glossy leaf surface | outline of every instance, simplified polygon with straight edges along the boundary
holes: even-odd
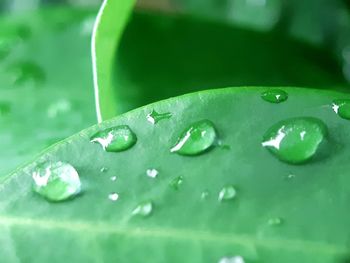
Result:
[[[293,88],[283,88],[288,94],[288,100],[280,104],[273,104],[263,100],[260,93],[267,88],[234,88],[201,92],[159,102],[130,112],[88,129],[52,147],[37,160],[0,181],[0,258],[6,258],[8,263],[27,262],[41,263],[69,261],[76,262],[131,262],[210,263],[231,258],[242,259],[246,262],[293,263],[297,262],[344,263],[349,259],[350,186],[348,157],[350,150],[350,130],[349,121],[339,117],[332,109],[332,101],[336,99],[349,99],[350,95],[336,92]],[[290,165],[280,161],[261,146],[264,132],[275,123],[285,119],[305,116],[319,118],[327,125],[331,149],[302,165]],[[70,163],[78,172],[81,180],[82,194],[67,202],[50,203],[32,191],[32,169],[44,161],[59,161]],[[171,145],[191,123],[204,119],[212,120],[221,142],[205,154],[197,156],[183,156],[169,152]],[[118,125],[128,125],[138,137],[137,143],[128,151],[116,153],[106,153],[100,146],[90,142],[90,138],[99,131]],[[161,112],[171,112],[172,117],[155,124],[148,122],[147,115],[154,110]],[[160,172],[156,178],[146,177],[146,170],[154,167]],[[172,185],[181,175],[181,184]]]

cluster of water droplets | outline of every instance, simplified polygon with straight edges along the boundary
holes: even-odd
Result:
[[[264,134],[261,145],[281,161],[293,164],[301,164],[313,158],[319,150],[321,144],[325,142],[328,133],[326,124],[322,120],[312,117],[296,117],[280,121],[271,126]],[[34,190],[49,201],[61,201],[69,199],[79,194],[81,190],[81,184],[78,173],[72,165],[64,162],[48,162],[38,166],[33,173]],[[169,148],[170,152],[185,156],[193,156],[203,154],[211,150],[217,143],[218,137],[215,125],[210,120],[200,120],[191,124],[182,131],[174,146]],[[128,150],[137,143],[137,136],[128,125],[120,125],[96,132],[91,138],[91,142],[99,144],[105,152],[120,152]],[[285,91],[277,89],[270,89],[261,94],[262,99],[268,102],[278,104],[284,102],[288,99],[288,95]],[[149,217],[154,211],[154,201],[148,200],[139,203],[130,211],[133,216]],[[333,100],[332,108],[341,118],[350,119],[350,100]],[[237,188],[233,185],[229,184],[222,187],[217,194],[217,201],[226,202],[233,200],[237,197]],[[154,110],[145,117],[151,123],[155,125],[162,120],[171,118],[172,113],[159,113]],[[169,181],[169,186],[175,190],[179,190],[186,180],[184,176],[176,176]],[[219,263],[245,263],[244,259],[240,256],[220,258]],[[285,221],[280,217],[271,217],[266,224],[270,226],[278,226]],[[145,172],[147,177],[154,179],[159,176],[159,171],[154,168],[148,168]],[[116,192],[108,193],[108,199],[113,202],[119,201],[120,195]],[[200,199],[205,201],[210,195],[209,189],[205,189],[201,192]],[[105,174],[109,171],[107,167],[101,167],[100,172]],[[109,180],[116,181],[118,176],[112,175]],[[293,173],[287,179],[294,178]]]

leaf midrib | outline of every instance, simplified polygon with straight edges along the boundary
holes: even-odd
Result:
[[[0,216],[0,227],[22,227],[39,228],[53,230],[64,230],[79,233],[90,233],[96,235],[106,233],[117,235],[127,236],[133,238],[142,238],[149,237],[161,239],[165,238],[187,241],[202,241],[229,244],[243,245],[247,247],[258,246],[276,250],[277,249],[289,250],[312,254],[316,252],[322,254],[338,254],[343,255],[348,253],[348,248],[344,246],[329,244],[321,242],[309,241],[294,239],[272,239],[270,238],[258,239],[250,235],[234,234],[227,234],[204,231],[192,230],[188,229],[184,230],[171,228],[144,228],[140,227],[130,228],[123,228],[104,222],[97,223],[76,221],[59,220],[61,221],[42,219],[35,219],[15,217]]]

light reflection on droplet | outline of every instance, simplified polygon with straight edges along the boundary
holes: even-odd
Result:
[[[117,193],[113,192],[114,193],[110,193],[108,196],[109,200],[113,201],[117,201],[119,199],[119,195]]]
[[[159,172],[159,171],[153,168],[151,169],[147,169],[146,174],[148,177],[152,178],[156,178],[158,176]]]

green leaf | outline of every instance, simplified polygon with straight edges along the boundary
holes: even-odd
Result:
[[[97,101],[97,107],[103,120],[107,118],[145,104],[182,94],[215,87],[259,85],[268,86],[305,86],[310,87],[346,90],[348,86],[342,75],[341,67],[325,49],[316,48],[288,38],[279,32],[275,31],[263,33],[213,22],[184,15],[169,15],[141,12],[134,12],[130,22],[127,26],[121,39],[120,35],[125,23],[124,18],[120,27],[114,16],[118,9],[110,5],[105,8],[99,27],[109,29],[108,33],[101,32],[95,40],[97,46],[101,42],[114,43],[107,48],[103,48],[97,61],[97,67],[101,63],[97,78],[106,82],[95,86],[98,92]],[[115,40],[120,41],[118,46]]]
[[[93,124],[95,120],[90,58],[89,54],[91,30],[89,26],[94,20],[94,12],[81,10],[58,8],[28,14],[1,18],[0,27],[0,52],[4,51],[0,61],[0,176],[4,176],[20,164],[28,161],[41,151],[50,145],[67,137],[76,132]],[[6,46],[6,42],[11,44]]]
[[[96,20],[92,38],[92,50],[93,68],[95,92],[96,108],[98,120],[107,119],[115,116],[117,106],[115,102],[115,97],[112,85],[112,72],[115,54],[123,32],[135,2],[135,0],[125,0],[121,1],[117,0],[104,0],[104,1],[98,14]]]
[[[6,258],[6,263],[27,262],[43,263],[68,261],[75,262],[171,262],[207,263],[218,262],[225,257],[242,256],[245,262],[293,263],[297,262],[342,263],[349,259],[349,212],[350,194],[349,171],[350,131],[349,121],[339,117],[332,109],[332,100],[337,99],[349,99],[350,95],[333,91],[291,88],[283,88],[289,95],[287,101],[276,104],[265,101],[260,96],[267,88],[231,88],[200,92],[155,103],[135,110],[90,128],[54,146],[30,164],[18,170],[0,182],[0,258]],[[326,124],[328,131],[327,151],[320,149],[310,161],[301,165],[291,165],[280,161],[261,145],[265,132],[277,122],[294,117],[311,117],[320,119]],[[50,203],[32,190],[32,173],[37,165],[45,161],[70,163],[78,172],[82,183],[82,193],[68,201],[57,203]],[[212,122],[219,137],[218,144],[199,156],[184,156],[170,151],[184,130],[194,123],[204,119]],[[123,152],[105,152],[99,144],[89,142],[90,138],[103,129],[127,124],[137,137],[137,144]],[[154,109],[159,113],[169,112],[173,115],[154,124],[146,118]]]

